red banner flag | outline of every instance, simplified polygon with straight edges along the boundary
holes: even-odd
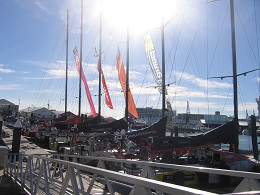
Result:
[[[106,84],[104,75],[100,64],[100,60],[98,60],[98,66],[97,68],[100,74],[102,74],[102,83],[105,94],[105,98],[107,106],[111,109],[113,109],[113,107],[110,97],[108,89]]]
[[[92,99],[89,89],[86,78],[84,72],[85,71],[81,71],[81,77],[84,84],[85,89],[87,96],[90,106],[91,111],[91,115],[95,117],[96,115],[97,117],[97,113],[96,113],[94,105]],[[77,69],[79,74],[80,74],[80,60],[77,50],[76,46],[73,51],[74,51],[76,64]]]
[[[118,75],[122,89],[124,93],[125,98],[126,96],[126,75],[124,67],[120,53],[116,56],[117,61],[117,65]],[[134,101],[129,87],[128,88],[128,101],[129,99],[128,105],[128,109],[129,113],[131,113],[134,117],[138,118],[138,115]]]

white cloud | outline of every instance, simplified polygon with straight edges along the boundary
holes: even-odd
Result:
[[[48,8],[47,10],[47,7],[44,6],[42,2],[38,1],[35,2],[35,3],[37,7],[41,9],[43,11],[48,14],[51,14],[51,12]]]
[[[39,61],[25,60],[21,60],[21,63],[38,67],[48,68],[49,69],[65,67],[66,62],[64,61],[46,62],[48,61]],[[70,61],[69,63],[71,63]]]
[[[21,71],[21,73],[25,74],[29,74],[31,72],[27,71]]]
[[[16,71],[14,70],[3,68],[1,68],[1,67],[5,67],[3,66],[5,65],[1,64],[0,65],[0,72],[3,73],[12,73]]]
[[[28,80],[45,80],[54,79],[51,77],[43,77],[45,78],[39,77],[20,77],[21,79]]]
[[[20,86],[22,85],[18,84],[3,84],[1,85],[0,86],[0,90],[4,91],[5,90],[21,90]]]
[[[186,73],[176,72],[176,76],[181,79],[183,79],[192,83],[200,87],[207,88],[229,88],[233,85],[223,82],[212,81],[208,80],[199,78],[194,75],[193,75]]]

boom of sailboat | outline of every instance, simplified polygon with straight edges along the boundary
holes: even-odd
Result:
[[[244,72],[236,75],[237,76],[243,76],[241,75],[245,76],[249,73],[259,70],[260,70],[260,68],[256,69]],[[232,75],[228,76],[224,76],[214,77],[208,77],[208,79],[218,78],[222,79],[226,78],[235,77]]]

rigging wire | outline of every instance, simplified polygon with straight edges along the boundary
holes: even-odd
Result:
[[[235,8],[236,12],[238,16],[239,20],[241,24],[246,37],[252,53],[253,55],[253,57],[255,61],[258,66],[259,69],[260,67],[259,52],[258,40],[257,27],[256,14],[255,5],[254,3],[254,10],[255,16],[254,14],[255,18],[256,28],[257,46],[257,57],[253,49],[253,47],[251,41],[250,42],[248,34],[245,28],[245,26],[242,21],[241,17],[238,11],[236,5]],[[258,92],[260,96],[260,87],[259,83],[257,83],[258,87]],[[258,71],[259,75],[260,77],[260,71]],[[255,3],[255,1],[253,2]]]
[[[191,49],[193,57],[195,61],[195,65],[196,65],[199,77],[202,78],[202,77],[198,64],[197,58],[195,54],[195,52],[193,47],[192,45]],[[191,37],[188,31],[187,30],[188,37],[191,45],[195,44],[193,43],[192,42]],[[203,15],[202,13],[198,27],[198,29],[202,21]],[[203,86],[203,88],[204,94],[206,90]],[[207,8],[206,7],[206,4],[205,7],[203,9]],[[194,37],[194,41],[195,43],[195,39]],[[204,12],[205,11],[201,12],[204,13]],[[206,99],[208,98],[206,97],[205,97]],[[187,26],[186,27],[187,29]]]
[[[219,32],[217,41],[213,54],[210,65],[209,69],[207,74],[209,75],[212,67],[214,58],[219,44],[221,33],[222,35],[222,31],[224,26],[224,22],[226,18],[228,11],[228,5],[226,9],[225,16],[223,18],[222,24],[221,28]]]
[[[138,102],[142,89],[144,85],[144,81],[146,80],[148,72],[149,67],[147,66],[145,73],[145,77],[144,75],[143,79],[139,92],[137,97],[136,102]]]
[[[200,20],[199,24],[200,23],[197,27],[193,40],[191,41],[191,45],[189,50],[188,55],[185,62],[182,72],[180,76],[180,78],[178,82],[176,83],[178,83],[176,89],[177,92],[180,85],[180,83],[184,74],[184,72],[187,66],[191,53],[192,53],[194,44],[198,33],[199,27],[202,21],[202,14]]]
[[[255,18],[256,30],[256,38],[257,42],[256,40],[257,47],[258,61],[260,61],[259,52],[259,48],[258,33],[258,28],[256,16],[256,4],[255,6],[256,1],[254,0],[254,14]],[[258,86],[259,96],[260,98],[260,84],[258,81]],[[258,71],[258,76],[260,79],[260,71]],[[260,68],[260,64],[258,64],[258,68]]]
[[[222,33],[224,25],[224,22],[226,18],[228,11],[228,5],[226,8],[225,14],[223,18],[221,27],[219,32],[218,35],[216,46],[215,46],[212,58],[209,67],[209,37],[208,33],[209,29],[208,14],[209,16],[208,9],[208,5],[207,8],[207,88],[206,92],[207,96],[206,98],[208,103],[208,115],[210,114],[209,99],[209,92],[208,87],[209,89],[209,84],[208,80],[211,69],[213,65],[214,59],[217,52],[217,48],[219,48],[219,45],[220,37]],[[208,0],[207,5],[213,1],[209,2]],[[218,88],[218,92],[219,94],[219,90]],[[219,102],[219,99],[218,100]]]
[[[176,75],[176,68],[178,67],[174,66],[174,63],[176,58],[178,45],[179,45],[180,37],[181,34],[184,21],[184,17],[186,12],[185,12],[182,17],[181,27],[178,34],[177,39],[176,41],[173,41],[174,43],[171,49],[170,50],[169,54],[167,58],[167,59],[166,63],[167,62],[169,58],[169,62],[171,66],[171,67],[168,83],[172,82],[170,80],[170,79],[172,76],[172,72],[174,72],[174,74],[175,72],[174,77],[175,82],[177,79]],[[175,42],[176,44],[176,48],[174,52],[173,59],[174,60],[170,61],[170,57],[172,52],[174,48]],[[177,91],[176,82],[175,83],[175,92],[173,97],[172,98],[172,102],[175,98],[175,103],[176,101],[176,95]],[[176,109],[176,103],[175,105],[175,111]],[[174,69],[175,71],[173,71]],[[170,102],[171,104],[171,101]]]
[[[232,86],[230,86],[228,93],[226,97],[225,102],[223,105],[221,113],[225,113],[224,112],[227,102],[228,98],[232,89]]]
[[[243,102],[246,102],[245,99],[242,94],[243,94],[240,89],[239,87],[238,90],[238,91],[241,103],[242,103],[243,110],[245,111],[245,116],[246,114],[247,108],[245,103]]]
[[[49,79],[47,78],[45,79],[41,79],[38,85],[37,90],[36,90],[32,99],[32,102],[36,102],[35,101],[37,102],[33,104],[35,105],[44,105],[43,101],[46,96],[47,96],[47,93],[49,93],[49,87],[53,79]],[[60,41],[61,37],[61,33],[62,35],[65,27],[63,24],[61,30],[59,34],[60,34],[59,38],[56,43],[55,43],[48,61],[48,64],[52,63],[51,62],[51,58],[53,58],[54,54],[55,49],[56,51],[57,46]],[[45,78],[47,74],[47,73],[48,72],[44,71],[42,78]],[[46,83],[43,82],[46,80],[48,80],[48,82]],[[61,51],[60,54],[58,55],[61,55]],[[46,91],[43,93],[41,92]],[[54,62],[57,63],[57,62],[58,61]]]
[[[235,9],[237,13],[237,14],[242,26],[248,42],[251,50],[253,54],[253,56],[255,60],[258,65],[259,68],[259,64],[260,64],[258,59],[257,58],[252,46],[251,41],[250,43],[249,37],[246,31],[244,24],[242,22],[242,18],[241,20],[240,14],[239,14],[237,9],[235,5]]]

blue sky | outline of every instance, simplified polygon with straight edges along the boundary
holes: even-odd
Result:
[[[159,0],[160,4],[152,6],[153,1],[131,1],[130,5],[125,1],[115,4],[115,0],[104,1],[102,33],[102,66],[114,108],[113,110],[109,109],[102,98],[101,115],[119,118],[124,115],[125,102],[117,74],[116,65],[117,48],[119,48],[125,65],[126,63],[126,26],[129,25],[130,39],[129,57],[130,72],[129,83],[137,107],[146,107],[161,108],[161,97],[157,89],[153,87],[155,83],[144,48],[143,36],[149,27],[155,47],[158,59],[161,66],[161,55],[160,14],[163,13],[165,17],[165,37],[166,83],[173,83],[167,89],[168,93],[167,98],[172,104],[173,109],[180,113],[185,113],[188,100],[191,113],[212,114],[218,111],[226,115],[233,115],[233,96],[232,79],[206,79],[210,77],[228,75],[232,75],[232,69],[230,17],[229,0],[214,1],[208,4],[206,0],[166,1]],[[69,11],[69,58],[68,101],[68,110],[77,113],[78,109],[78,86],[79,79],[75,64],[73,52],[74,47],[80,48],[80,0],[1,0],[0,5],[0,98],[8,100],[16,104],[20,104],[20,109],[34,106],[41,107],[48,107],[60,111],[64,111],[66,28],[66,18],[67,8]],[[237,72],[239,73],[259,68],[260,54],[259,48],[260,42],[260,2],[256,0],[234,0],[235,6],[236,39],[237,53]],[[83,67],[96,109],[98,109],[98,75],[96,67],[97,59],[94,55],[94,48],[99,48],[99,1],[90,0],[84,1],[83,50]],[[245,117],[246,109],[249,114],[258,113],[255,98],[259,97],[259,71],[238,77],[238,88],[239,118]],[[90,113],[85,91],[82,83],[82,113]]]

